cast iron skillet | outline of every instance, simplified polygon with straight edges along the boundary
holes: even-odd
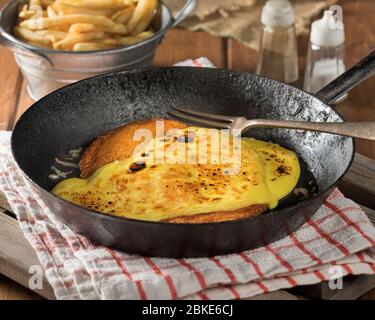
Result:
[[[123,124],[138,120],[158,117],[168,118],[167,113],[171,106],[177,106],[221,114],[240,115],[250,118],[292,119],[310,121],[343,121],[342,117],[327,104],[370,75],[375,68],[375,52],[320,91],[316,97],[288,85],[251,74],[226,70],[178,67],[141,69],[108,74],[85,80],[55,91],[37,102],[25,112],[17,123],[12,135],[12,151],[16,161],[36,192],[63,222],[78,232],[101,244],[119,249],[126,252],[152,256],[183,257],[211,256],[236,252],[257,247],[277,240],[296,230],[318,209],[350,166],[354,153],[354,144],[351,138],[321,133],[279,129],[253,129],[246,134],[265,140],[271,140],[297,152],[304,164],[300,185],[305,186],[316,183],[319,190],[306,200],[299,201],[292,197],[284,200],[276,210],[257,217],[228,222],[197,224],[180,224],[147,222],[109,216],[77,206],[55,196],[49,192],[55,183],[47,177],[55,159],[69,150],[88,143],[97,136]]]

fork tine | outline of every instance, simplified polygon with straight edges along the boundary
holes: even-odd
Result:
[[[212,127],[227,129],[229,129],[230,128],[229,123],[227,123],[212,121],[188,115],[178,111],[170,111],[167,113],[173,117],[180,119],[184,121],[191,122],[195,123]]]
[[[209,119],[228,122],[233,122],[233,117],[222,115],[213,114],[202,112],[197,111],[193,110],[189,110],[181,108],[175,107],[173,106],[172,108],[177,111],[192,115],[197,115],[195,116],[203,117]]]

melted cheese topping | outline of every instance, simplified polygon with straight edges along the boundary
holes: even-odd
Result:
[[[176,217],[221,211],[230,211],[258,204],[266,204],[271,209],[276,207],[279,201],[295,188],[301,171],[296,153],[275,144],[248,138],[237,138],[227,135],[214,140],[211,134],[217,129],[209,129],[190,127],[186,129],[176,130],[162,139],[156,138],[132,157],[104,165],[87,179],[72,178],[63,180],[51,192],[73,203],[108,214],[142,220],[157,221]]]

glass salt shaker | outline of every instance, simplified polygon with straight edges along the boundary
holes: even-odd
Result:
[[[314,94],[320,89],[340,75],[346,70],[344,62],[345,50],[344,44],[345,40],[344,27],[341,21],[336,21],[331,10],[326,10],[322,18],[313,22],[311,26],[310,40],[305,71],[304,84],[303,89]],[[340,101],[347,96],[345,95],[338,100]]]
[[[257,64],[256,73],[263,76],[288,83],[295,83],[298,79],[298,59],[296,33],[294,22],[294,11],[292,6],[288,0],[272,0],[266,2],[261,14],[261,20],[262,26],[258,60]]]

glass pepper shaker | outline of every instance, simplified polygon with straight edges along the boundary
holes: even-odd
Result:
[[[294,11],[292,6],[288,0],[272,0],[266,2],[261,14],[261,20],[262,26],[258,59],[256,73],[263,76],[288,83],[295,83],[298,79],[298,59],[296,33],[294,22]]]

